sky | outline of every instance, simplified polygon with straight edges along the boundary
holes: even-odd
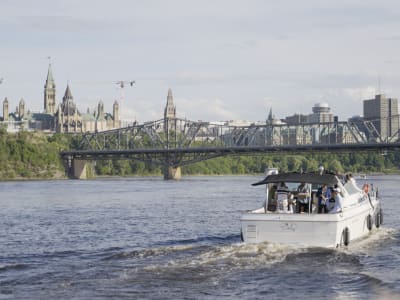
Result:
[[[0,0],[0,78],[5,78],[0,87],[0,99],[7,97],[11,107],[16,106],[22,97],[30,111],[43,111],[43,90],[50,61],[56,85],[56,101],[61,102],[68,83],[78,109],[82,112],[95,108],[100,100],[104,101],[105,110],[111,112],[113,101],[123,99],[123,118],[143,122],[162,118],[169,88],[172,89],[178,117],[192,120],[214,121],[237,120],[262,121],[266,119],[270,108],[278,119],[297,113],[310,114],[315,103],[325,102],[329,104],[333,113],[343,120],[355,115],[362,115],[362,100],[373,98],[376,93],[383,93],[390,97],[400,98],[400,1],[311,0],[291,1],[249,0],[245,1],[229,0],[115,0],[111,1],[97,0]],[[117,81],[136,81],[132,87],[118,88]]]

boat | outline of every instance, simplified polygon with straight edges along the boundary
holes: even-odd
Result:
[[[256,243],[269,242],[304,247],[317,247],[336,248],[348,245],[354,241],[368,236],[374,228],[379,228],[383,221],[381,202],[378,193],[378,189],[371,184],[365,184],[361,190],[353,178],[349,179],[335,174],[320,171],[313,173],[279,173],[273,172],[269,174],[262,180],[253,184],[253,186],[266,185],[266,194],[263,206],[257,209],[245,212],[241,217],[241,239],[246,243]],[[321,195],[328,190],[332,193],[332,197],[324,199]]]

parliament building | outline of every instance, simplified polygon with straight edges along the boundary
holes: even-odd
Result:
[[[73,133],[94,132],[120,128],[121,124],[120,118],[119,105],[117,101],[114,102],[112,113],[108,113],[104,111],[104,103],[100,100],[96,109],[92,112],[88,109],[86,113],[81,113],[77,108],[68,83],[61,103],[57,105],[56,96],[56,86],[52,72],[51,65],[49,65],[46,81],[44,87],[44,108],[42,112],[31,112],[26,109],[24,99],[20,100],[14,112],[10,112],[10,105],[9,101],[6,97],[3,102],[3,116],[0,120],[0,124],[4,127],[6,127],[8,132],[15,132],[23,130],[37,130],[64,133]]]

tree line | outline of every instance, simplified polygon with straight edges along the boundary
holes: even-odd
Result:
[[[230,156],[219,157],[183,166],[182,175],[237,175],[263,173],[266,167],[277,167],[281,172],[290,171],[316,171],[320,165],[333,172],[344,173],[348,172],[357,173],[398,173],[400,169],[400,153],[395,151],[382,153],[374,152],[326,153],[273,154]],[[63,150],[74,148],[77,140],[73,135],[63,134],[55,134],[49,135],[39,132],[21,132],[13,134],[7,133],[4,128],[0,128],[0,179],[4,180],[17,179],[44,179],[65,178],[64,166],[59,154]],[[141,176],[153,175],[162,176],[162,166],[131,160],[99,160],[94,163],[94,168],[96,175],[113,176],[130,176],[134,175]]]

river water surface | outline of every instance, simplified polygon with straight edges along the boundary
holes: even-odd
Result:
[[[145,299],[392,299],[400,299],[400,211],[399,188],[400,176],[381,176],[371,177],[358,183],[371,182],[378,186],[384,209],[384,225],[379,231],[374,230],[367,239],[351,244],[348,248],[331,250],[318,248],[298,249],[273,244],[245,245],[240,242],[240,216],[245,210],[261,207],[264,196],[264,187],[251,187],[251,183],[258,181],[263,176],[244,176],[240,177],[185,177],[180,182],[165,181],[160,178],[99,179],[86,181],[33,181],[0,183],[0,299],[104,299],[108,298]]]

